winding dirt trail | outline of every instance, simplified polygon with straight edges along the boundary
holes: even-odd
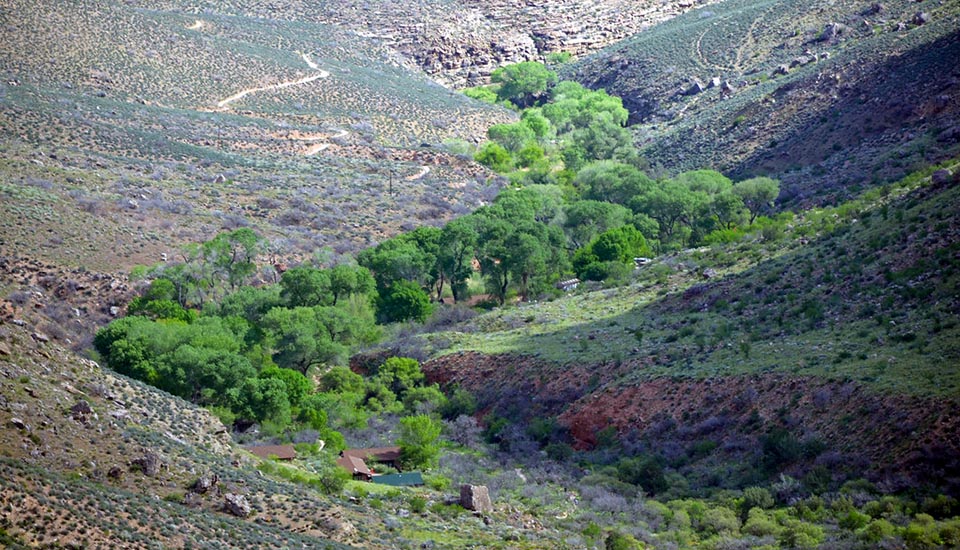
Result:
[[[348,135],[348,131],[341,129],[337,133],[332,135],[326,134],[317,134],[293,138],[296,141],[308,142],[323,141],[327,141],[344,137]],[[320,143],[311,145],[302,153],[306,156],[312,156],[327,149],[332,144],[328,143]]]
[[[412,175],[406,178],[407,180],[411,181],[420,179],[424,177],[431,171],[430,167],[426,166],[422,166],[417,174]]]
[[[308,54],[304,53],[300,55],[310,68],[319,71],[315,74],[292,81],[287,81],[272,85],[245,89],[222,100],[217,103],[218,109],[225,109],[229,104],[244,98],[248,95],[254,93],[279,90],[312,82],[322,78],[326,78],[330,76],[329,72],[322,69],[309,58]]]

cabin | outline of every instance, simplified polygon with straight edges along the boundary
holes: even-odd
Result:
[[[260,445],[258,446],[251,446],[245,447],[245,450],[264,460],[274,458],[281,460],[287,461],[295,459],[297,455],[293,445]]]
[[[369,481],[373,480],[375,475],[374,470],[367,463],[383,464],[400,471],[400,447],[381,447],[379,448],[355,449],[348,449],[341,452],[336,464],[349,471],[354,478]]]

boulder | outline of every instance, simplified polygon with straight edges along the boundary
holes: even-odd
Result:
[[[691,84],[684,92],[685,95],[695,95],[703,92],[705,88],[702,82],[701,83],[698,79],[694,79]]]
[[[152,477],[158,475],[161,465],[161,461],[159,455],[154,452],[148,452],[144,455],[130,462],[131,467],[138,468],[146,475]]]
[[[29,428],[22,419],[15,417],[10,419],[9,423],[14,427],[21,430],[26,430]]]
[[[331,534],[335,539],[342,540],[351,538],[357,534],[357,529],[353,524],[338,517],[328,517],[321,522],[321,528]]]
[[[88,401],[81,399],[74,404],[71,408],[71,413],[74,420],[80,422],[85,422],[88,416],[93,414],[93,408]]]
[[[252,507],[244,495],[232,493],[227,493],[224,497],[224,509],[229,513],[238,517],[248,517],[252,511]]]
[[[189,489],[195,493],[205,494],[217,485],[219,481],[218,475],[214,473],[207,473],[200,476]]]
[[[478,485],[480,486],[465,484],[460,487],[460,505],[469,510],[481,513],[493,512],[493,508],[487,486]]]
[[[920,11],[916,13],[913,17],[911,21],[914,25],[920,26],[930,22],[931,18],[929,13]]]
[[[839,40],[840,36],[846,32],[847,28],[846,26],[839,23],[830,22],[826,25],[819,38],[820,41],[832,43]]]

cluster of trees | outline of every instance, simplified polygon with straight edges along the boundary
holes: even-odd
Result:
[[[387,414],[409,417],[401,420],[401,443],[405,449],[404,460],[411,467],[427,466],[435,461],[438,450],[434,443],[439,435],[439,422],[427,415],[449,405],[437,385],[426,385],[418,361],[407,358],[389,358],[365,378],[342,365],[348,343],[370,337],[373,313],[343,304],[354,303],[358,292],[374,284],[364,268],[352,268],[358,285],[348,285],[338,299],[336,291],[317,293],[317,285],[334,278],[334,270],[297,269],[286,272],[279,285],[264,288],[244,287],[226,296],[220,306],[208,306],[201,315],[172,301],[170,280],[156,279],[136,302],[139,308],[96,333],[94,345],[110,368],[215,411],[228,425],[258,422],[277,434],[295,424],[317,430],[332,451],[345,447],[339,429],[364,427],[371,414]],[[154,307],[161,303],[173,303],[175,307]]]
[[[444,228],[422,227],[359,253],[358,263],[373,272],[379,296],[378,309],[381,321],[421,320],[430,315],[433,302],[450,295],[455,302],[468,298],[469,283],[477,271],[490,295],[502,304],[512,292],[522,299],[550,292],[557,281],[574,274],[584,280],[601,280],[622,277],[630,271],[634,258],[652,256],[654,252],[702,243],[726,242],[741,237],[753,225],[773,222],[757,216],[775,197],[779,186],[774,179],[756,178],[735,184],[718,172],[706,170],[691,171],[657,183],[632,165],[606,160],[585,165],[568,188],[557,184],[533,184],[503,190],[492,204],[448,223]]]
[[[733,241],[753,230],[777,224],[763,215],[779,194],[779,182],[762,176],[735,183],[714,170],[695,170],[655,181],[644,172],[645,163],[634,148],[629,131],[624,127],[628,114],[620,99],[567,81],[556,82],[555,76],[542,64],[528,62],[503,68],[491,87],[466,90],[470,96],[524,108],[517,123],[495,125],[488,130],[489,141],[479,147],[475,159],[509,178],[514,187],[544,197],[559,197],[551,206],[555,215],[534,216],[537,222],[562,228],[568,263],[553,263],[550,267],[572,268],[581,279],[604,279],[622,275],[632,258],[694,245]]]

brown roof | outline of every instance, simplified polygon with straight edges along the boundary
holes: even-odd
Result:
[[[394,462],[400,459],[400,447],[387,447],[360,449],[350,449],[344,450],[341,454],[345,457],[354,457],[364,460],[368,460],[376,462]]]
[[[292,445],[263,445],[261,446],[254,446],[246,447],[245,449],[255,455],[263,459],[266,459],[274,456],[282,460],[290,460],[296,457],[296,451]]]
[[[363,459],[348,455],[344,455],[337,460],[337,464],[352,474],[362,474],[368,476],[372,475],[372,473],[363,460]]]

